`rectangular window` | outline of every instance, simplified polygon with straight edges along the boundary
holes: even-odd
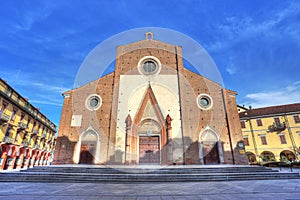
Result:
[[[263,126],[262,121],[261,119],[257,119],[256,122],[257,122],[257,126]]]
[[[11,121],[14,121],[16,116],[16,114],[18,110],[17,108],[13,108],[12,114],[11,117]]]
[[[9,137],[10,135],[10,130],[13,128],[9,127],[8,127],[6,131],[6,132],[5,136]]]
[[[248,136],[244,136],[243,138],[245,147],[246,146],[249,146],[249,143]]]
[[[298,131],[297,133],[298,135],[299,140],[300,138],[300,131]]]
[[[260,135],[261,143],[263,145],[267,145],[267,142],[266,135]]]
[[[28,115],[27,126],[28,128],[31,120],[31,119]]]
[[[279,125],[280,127],[280,120],[277,116],[276,118],[274,118],[275,125],[278,127]]]
[[[285,134],[280,134],[279,137],[281,144],[287,144],[285,136]]]
[[[6,93],[10,98],[12,94],[12,90],[10,88],[6,88]]]
[[[21,112],[20,118],[20,122],[22,122],[25,116],[25,113]]]
[[[295,123],[300,123],[300,120],[299,115],[295,115],[293,116],[294,118]]]
[[[4,112],[8,105],[8,103],[4,101],[2,101],[1,113],[2,112]]]
[[[241,121],[240,124],[241,124],[241,128],[246,128],[246,126],[245,121]]]
[[[33,132],[34,129],[36,125],[36,122],[34,122],[32,128],[31,132]]]

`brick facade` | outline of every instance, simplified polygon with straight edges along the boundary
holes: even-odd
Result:
[[[92,163],[99,164],[139,164],[140,152],[144,147],[150,163],[154,160],[160,159],[159,164],[203,164],[226,163],[246,164],[243,143],[238,145],[242,140],[241,130],[235,97],[237,93],[224,89],[218,84],[184,68],[183,64],[181,47],[175,46],[151,39],[148,39],[118,47],[117,50],[115,71],[81,87],[64,93],[64,102],[58,134],[54,163],[58,164],[65,163],[81,163],[84,156]],[[161,67],[157,74],[146,76],[140,73],[145,69],[137,65],[144,59],[152,61]],[[207,110],[199,108],[197,104],[197,99],[200,94],[211,96],[213,107]],[[89,98],[92,94],[101,96],[102,102],[101,108],[95,110],[88,109]],[[139,139],[146,137],[159,137],[159,144],[139,146]],[[158,147],[160,149],[150,149]],[[143,161],[148,160],[143,157]],[[128,115],[130,119],[128,123]]]

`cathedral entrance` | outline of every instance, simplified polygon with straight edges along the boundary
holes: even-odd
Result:
[[[200,163],[207,164],[221,164],[221,158],[223,163],[223,157],[221,143],[220,143],[218,134],[211,129],[209,128],[205,128],[203,132],[200,134],[199,143],[199,149]]]
[[[98,158],[97,157],[97,148],[99,148],[99,144],[98,137],[97,133],[91,130],[90,130],[83,133],[80,138],[80,142],[78,147],[78,151],[80,150],[80,153],[78,152],[79,156],[79,160],[78,160],[80,164],[92,164],[96,163],[97,159],[100,159]]]
[[[219,158],[218,147],[217,143],[213,142],[204,142],[203,145],[204,162],[204,164],[219,164]]]
[[[139,164],[160,164],[160,153],[159,136],[140,136],[139,139]]]
[[[80,162],[78,163],[83,164],[92,164],[94,160],[95,150],[95,148],[96,142],[82,142],[80,156]]]

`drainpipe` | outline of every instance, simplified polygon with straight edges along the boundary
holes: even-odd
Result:
[[[257,146],[254,133],[252,125],[251,119],[249,116],[248,121],[249,119],[250,131],[252,136],[254,148],[256,156],[257,157],[259,157],[258,153]]]

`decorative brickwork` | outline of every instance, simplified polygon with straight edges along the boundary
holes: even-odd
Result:
[[[136,164],[140,162],[158,162],[162,164],[200,164],[227,163],[246,164],[246,156],[242,153],[243,148],[237,144],[243,141],[235,97],[237,93],[224,89],[218,84],[184,68],[183,64],[181,47],[154,40],[152,34],[146,33],[146,40],[118,47],[117,50],[115,71],[81,87],[64,93],[64,102],[59,130],[54,163],[79,163],[83,160],[98,164]],[[94,146],[91,157],[82,159],[83,136],[89,131],[94,134]],[[100,108],[96,110],[87,109],[85,105],[86,99],[93,94],[97,95],[103,100]],[[197,97],[201,94],[207,94],[211,99],[212,107],[203,111],[198,105]],[[146,70],[155,70],[155,64],[159,63],[161,68],[158,74],[152,73],[146,74],[140,73],[139,67],[144,67],[139,65],[144,57],[149,61]],[[205,133],[207,135],[215,135],[215,141],[200,135]],[[214,153],[206,152],[208,143]]]

